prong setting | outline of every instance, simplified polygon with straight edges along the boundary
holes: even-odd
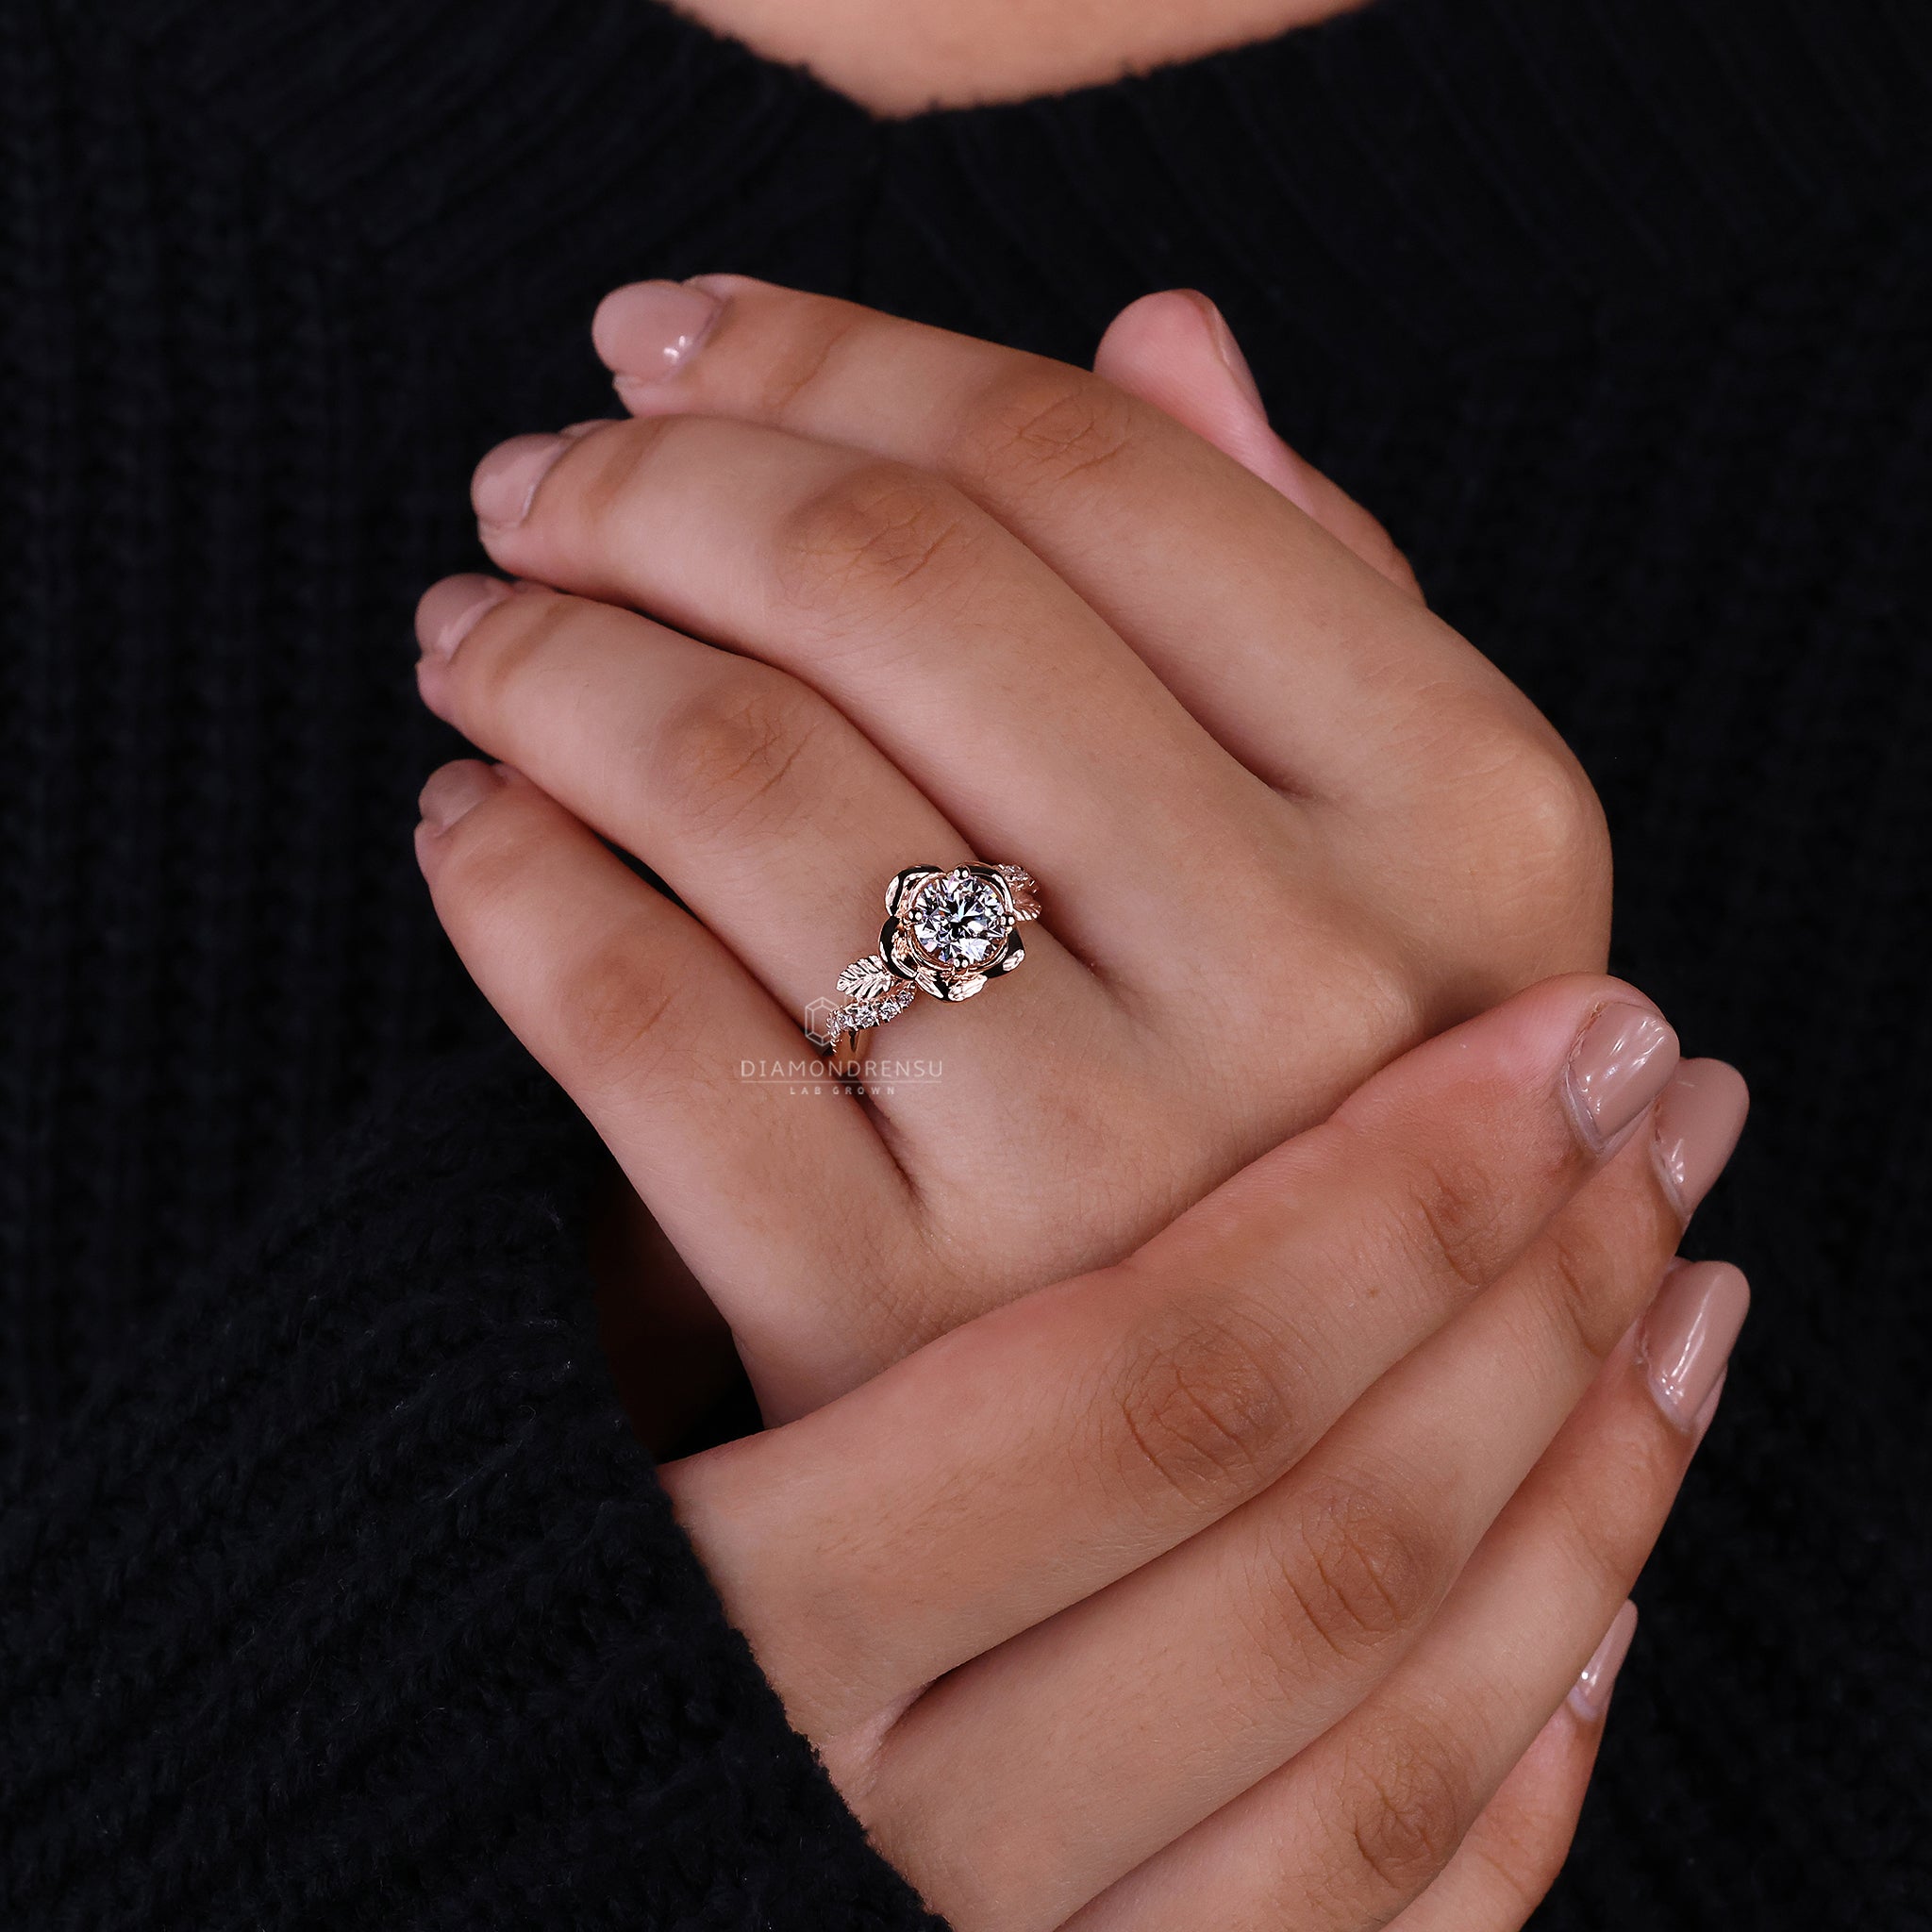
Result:
[[[949,868],[911,866],[894,874],[885,891],[886,915],[877,954],[855,962],[841,974],[837,989],[850,1003],[835,1014],[823,1036],[807,1031],[813,1043],[836,1052],[841,1039],[886,1023],[910,1005],[915,988],[950,1004],[975,996],[992,979],[1014,970],[1025,958],[1019,926],[1041,914],[1036,880],[1018,865],[969,863]]]

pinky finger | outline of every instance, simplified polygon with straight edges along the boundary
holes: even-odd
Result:
[[[1105,334],[1094,357],[1094,373],[1166,413],[1267,483],[1355,555],[1420,603],[1423,595],[1411,567],[1379,520],[1294,450],[1273,429],[1247,362],[1220,311],[1208,297],[1191,290],[1168,290],[1142,297],[1121,311]]]
[[[1569,1697],[1555,1712],[1484,1809],[1445,1868],[1425,1892],[1391,1923],[1388,1932],[1521,1932],[1554,1884],[1567,1857],[1600,1747],[1610,1691],[1637,1627],[1637,1606],[1626,1601]]]

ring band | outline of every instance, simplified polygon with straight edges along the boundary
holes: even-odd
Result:
[[[891,1021],[910,1006],[918,990],[947,1002],[967,999],[1021,964],[1025,955],[1018,926],[1041,915],[1038,883],[1018,864],[973,864],[945,868],[916,866],[899,871],[888,885],[878,952],[851,963],[835,982],[844,1005],[820,1000],[808,1008],[806,1038],[822,1052],[836,1053],[840,1042]]]

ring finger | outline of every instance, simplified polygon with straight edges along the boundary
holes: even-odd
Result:
[[[841,967],[873,948],[884,882],[909,862],[943,865],[974,857],[958,832],[845,718],[809,688],[772,667],[688,639],[633,612],[529,586],[517,594],[494,579],[464,575],[435,585],[418,610],[425,701],[479,746],[527,774],[581,819],[651,868],[793,1015],[828,994]],[[1010,1095],[1056,1074],[1056,1041],[1082,1053],[1126,1054],[1129,1021],[1052,935],[1029,927],[1025,969],[997,994],[1001,1014],[970,1029],[974,1048],[953,1066],[941,1126],[953,1158],[971,1158],[975,1123],[1008,1134]],[[928,1085],[910,1080],[879,1090],[878,1106],[899,1129],[916,1135],[936,1110]],[[910,1012],[895,1023],[911,1049],[919,1027]]]

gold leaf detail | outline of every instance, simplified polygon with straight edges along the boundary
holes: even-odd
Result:
[[[1039,918],[1042,911],[1038,883],[1024,869],[1015,864],[1002,863],[995,867],[1007,883],[1013,904],[1016,918],[1022,922]]]
[[[839,974],[836,984],[838,992],[855,1001],[863,1002],[878,1001],[897,984],[897,976],[891,972],[880,956],[870,956],[847,967]]]

